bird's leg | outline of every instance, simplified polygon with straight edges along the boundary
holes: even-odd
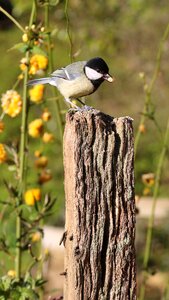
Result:
[[[78,109],[79,108],[76,104],[72,103],[72,102],[69,98],[65,98],[65,100],[69,105],[70,103],[70,106]]]
[[[78,98],[75,99],[77,100],[82,104],[84,105],[83,108],[81,108],[75,104],[73,103],[72,102],[69,98],[65,98],[65,101],[72,106],[71,107],[70,109],[74,109],[79,111],[86,110],[90,110],[93,108],[91,107],[86,105]]]
[[[81,103],[81,104],[85,106],[85,104],[81,99],[77,98],[75,99]]]
[[[69,109],[75,109],[80,111],[82,109],[75,104],[73,103],[72,102],[69,98],[65,98],[65,100],[69,105],[70,103],[71,108]]]
[[[83,108],[81,109],[86,110],[90,110],[93,108],[91,107],[86,105],[85,102],[84,103],[81,99],[77,98],[75,99],[78,100],[83,106]],[[84,100],[85,100],[85,99],[84,98]]]

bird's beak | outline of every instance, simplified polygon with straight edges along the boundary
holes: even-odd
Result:
[[[106,75],[103,75],[104,80],[107,80],[109,82],[113,82],[114,80],[114,78],[108,74],[104,74]]]

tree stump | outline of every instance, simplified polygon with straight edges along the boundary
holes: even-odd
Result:
[[[65,283],[64,300],[131,300],[136,299],[136,276],[135,253],[135,212],[134,189],[134,168],[133,133],[132,121],[129,117],[113,118],[96,110],[92,109],[87,111],[68,112],[66,118],[66,124],[64,136],[64,160],[66,204],[65,245]]]

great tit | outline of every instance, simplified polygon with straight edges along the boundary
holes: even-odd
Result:
[[[96,91],[103,81],[106,80],[109,82],[113,82],[114,79],[109,75],[109,69],[105,61],[101,57],[97,57],[91,59],[87,61],[83,61],[75,62],[53,72],[49,77],[37,79],[30,80],[27,85],[45,84],[49,84],[55,86],[63,96],[66,102],[72,105],[71,100],[76,99],[83,104],[85,104],[78,98],[89,95]],[[76,105],[73,106],[77,107]]]

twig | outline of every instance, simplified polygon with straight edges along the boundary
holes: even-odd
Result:
[[[0,6],[0,11],[8,17],[24,34],[25,30],[24,29],[14,17],[10,15],[7,11]]]
[[[49,72],[51,73],[53,70],[53,53],[51,45],[51,34],[49,30],[49,4],[48,2],[45,6],[45,26],[48,32],[47,35],[48,54],[49,60]],[[55,105],[56,117],[57,122],[60,135],[60,140],[62,141],[63,134],[62,117],[60,112],[61,112],[60,104],[59,99],[58,101],[54,101]],[[54,96],[58,98],[58,94],[57,93],[56,88],[53,89]]]
[[[27,67],[24,73],[23,95],[22,120],[21,121],[21,133],[20,150],[20,154],[19,159],[20,157],[19,172],[19,193],[18,204],[19,206],[22,202],[23,195],[25,190],[26,180],[25,171],[26,173],[26,163],[25,152],[27,141],[27,124],[28,110],[27,91],[28,71]],[[21,273],[21,237],[22,233],[21,226],[22,211],[21,211],[17,214],[16,221],[16,250],[15,265],[16,277],[20,279]],[[30,19],[29,26],[31,26],[34,18],[33,18],[36,8],[35,3],[33,0],[31,15]],[[29,60],[30,51],[26,51],[26,59]]]
[[[139,129],[141,127],[139,126],[144,124],[146,119],[147,109],[149,105],[151,102],[151,98],[152,90],[159,73],[161,62],[163,52],[164,44],[168,36],[169,32],[169,23],[168,23],[161,40],[157,54],[156,61],[156,63],[153,75],[150,83],[146,91],[145,98],[144,106],[143,109],[142,114],[139,125],[138,130],[136,134],[135,141],[135,155],[136,157],[139,141],[140,141],[141,133]]]
[[[69,44],[69,53],[70,61],[72,64],[73,60],[73,44],[70,28],[70,22],[68,12],[68,8],[69,0],[66,0],[65,3],[65,11],[64,9],[66,20],[66,30],[68,38]]]

